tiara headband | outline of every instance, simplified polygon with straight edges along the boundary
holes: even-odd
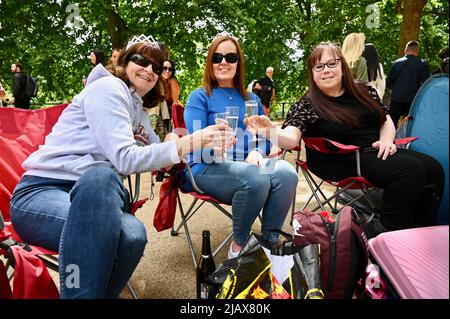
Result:
[[[233,39],[237,42],[239,42],[237,38],[238,37],[236,37],[232,34],[226,31],[223,31],[219,33],[213,38],[215,39],[221,36],[224,36],[229,37]]]
[[[142,34],[138,36],[134,36],[128,43],[126,47],[126,50],[133,45],[137,43],[148,43],[152,45],[156,45],[159,46],[158,42],[150,35],[151,36],[146,36],[143,34]]]

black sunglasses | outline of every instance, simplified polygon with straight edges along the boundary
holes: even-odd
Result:
[[[234,64],[235,63],[239,60],[239,55],[236,53],[228,53],[224,55],[220,53],[214,53],[212,57],[212,62],[215,64],[221,63],[224,57],[226,61],[226,62]]]
[[[172,67],[163,66],[163,71],[169,71],[173,73],[175,70],[175,69],[176,68]]]
[[[139,54],[132,54],[132,55],[128,57],[128,61],[134,62],[136,64],[140,66],[145,67],[149,66],[151,63],[152,67],[152,71],[159,76],[160,75],[162,74],[162,69],[161,65],[154,62]]]

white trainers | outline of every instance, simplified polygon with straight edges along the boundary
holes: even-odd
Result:
[[[231,243],[228,251],[228,259],[230,259],[238,257],[239,253],[240,252],[233,252],[232,249],[232,245]]]

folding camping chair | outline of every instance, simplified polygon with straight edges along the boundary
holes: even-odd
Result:
[[[224,204],[210,196],[207,196],[196,184],[189,165],[184,161],[190,180],[194,190],[193,192],[184,192],[181,190],[184,194],[188,194],[193,197],[192,201],[187,210],[184,209],[181,200],[180,193],[177,194],[177,198],[178,210],[180,214],[181,220],[180,224],[177,227],[173,226],[171,232],[171,236],[178,236],[181,228],[183,227],[185,232],[186,238],[193,263],[194,267],[197,268],[197,263],[198,259],[196,256],[193,242],[190,235],[188,222],[194,215],[205,203],[209,203],[221,213],[228,217],[231,221],[232,215],[228,210],[224,208]],[[187,132],[183,116],[184,108],[179,104],[172,104],[172,114],[173,126],[176,133],[180,136],[186,135]],[[220,251],[230,240],[233,234],[232,230],[223,241],[217,246],[213,252],[213,256],[216,256]]]
[[[316,180],[310,170],[307,162],[299,159],[298,158],[297,162],[308,185],[312,193],[301,209],[303,210],[314,197],[318,205],[311,210],[316,212],[319,208],[324,211],[326,204],[335,215],[338,211],[337,205],[338,203],[338,197],[344,192],[348,190],[359,190],[360,194],[341,204],[352,206],[357,201],[363,197],[369,205],[369,216],[367,223],[372,219],[376,212],[377,204],[372,195],[373,185],[361,176],[360,159],[360,147],[352,145],[346,145],[324,138],[312,138],[302,137],[306,147],[325,154],[354,154],[356,159],[356,168],[357,176],[350,176],[344,179],[336,181],[325,179]],[[320,187],[325,183],[335,186],[336,189],[331,196],[326,196]],[[414,137],[399,139],[394,140],[396,145],[404,145],[418,139]],[[331,203],[334,199],[334,204]]]
[[[35,298],[58,297],[58,293],[48,273],[47,268],[58,271],[58,265],[57,252],[33,245],[24,244],[19,235],[15,233],[9,218],[9,203],[13,191],[23,172],[21,165],[24,160],[44,142],[45,136],[49,133],[67,104],[62,104],[54,107],[40,109],[32,111],[12,108],[0,108],[0,146],[1,152],[0,161],[0,254],[6,257],[6,266],[0,261],[0,278],[2,271],[6,272],[20,261],[22,270],[26,270],[24,264],[28,261],[39,265],[44,283],[38,287],[32,287],[26,282],[22,282],[26,287],[19,287],[16,278],[14,278],[13,290],[10,296],[16,298]],[[140,177],[137,173],[135,180],[135,191],[133,195],[130,176],[128,179],[130,194],[136,210],[144,201],[138,201]],[[43,294],[39,293],[38,288],[45,288],[46,285],[53,285],[54,289]],[[19,276],[17,269],[9,275],[8,281],[15,277]],[[133,298],[138,298],[129,283],[127,283]],[[35,284],[39,280],[35,280],[30,284]],[[0,286],[7,284],[0,281]],[[2,287],[8,291],[8,287]],[[27,251],[29,247],[32,251]]]

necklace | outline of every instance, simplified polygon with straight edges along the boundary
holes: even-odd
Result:
[[[228,94],[228,92],[222,88],[218,87],[218,89],[220,89],[224,94],[225,92],[226,96],[228,96],[230,101],[234,99],[233,98],[232,95]]]

